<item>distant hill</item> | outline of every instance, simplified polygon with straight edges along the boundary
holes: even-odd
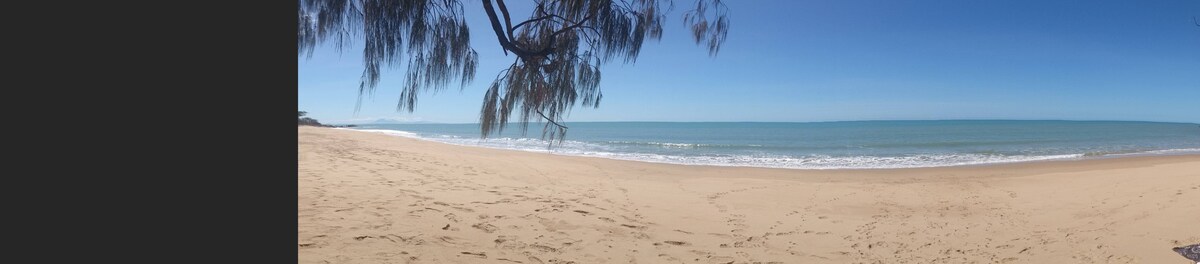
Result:
[[[387,118],[380,118],[369,122],[365,122],[362,124],[432,124],[436,122],[422,121],[415,121],[403,120]]]
[[[330,127],[356,127],[356,125],[330,125],[321,123],[317,120],[312,118],[306,117],[307,113],[306,111],[298,111],[298,126],[307,126]]]
[[[332,124],[351,125],[371,125],[394,124],[442,124],[438,122],[422,121],[405,120],[392,118],[378,118],[374,119],[343,120],[331,122]]]

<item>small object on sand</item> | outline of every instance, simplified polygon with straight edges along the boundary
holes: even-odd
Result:
[[[1171,250],[1173,250],[1189,260],[1195,261],[1200,264],[1200,244],[1194,244],[1190,245],[1181,247],[1176,247]]]
[[[450,226],[450,224],[448,224],[444,227],[440,229],[444,230],[447,230]]]

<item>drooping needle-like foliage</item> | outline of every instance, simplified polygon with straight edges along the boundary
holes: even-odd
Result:
[[[483,137],[502,131],[510,121],[520,121],[523,132],[531,121],[544,119],[543,138],[562,140],[567,128],[562,122],[576,104],[597,108],[603,96],[600,89],[600,66],[613,60],[634,63],[646,39],[661,39],[665,15],[674,5],[669,1],[639,0],[549,0],[535,1],[536,6],[529,18],[515,22],[503,0],[481,0],[496,38],[505,54],[513,54],[516,58],[487,88],[480,114],[481,133]],[[477,64],[477,53],[469,44],[469,30],[464,20],[462,4],[456,0],[299,0],[298,51],[300,55],[310,55],[319,44],[331,43],[340,50],[359,37],[366,43],[363,52],[364,70],[359,88],[360,96],[371,93],[378,84],[381,66],[400,64],[402,58],[407,60],[406,80],[397,106],[399,110],[413,111],[420,91],[443,89],[456,79],[463,87],[474,78]],[[698,0],[692,10],[685,12],[684,20],[697,44],[707,45],[710,55],[716,55],[726,37],[729,26],[726,7],[718,0]],[[520,113],[517,120],[509,120],[514,112]]]

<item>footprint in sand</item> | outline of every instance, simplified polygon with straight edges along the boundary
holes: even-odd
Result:
[[[499,228],[491,224],[483,223],[478,223],[474,225],[472,225],[472,227],[483,231],[486,233],[492,233],[499,229]]]
[[[669,244],[679,246],[689,246],[691,245],[690,242],[678,241],[666,240],[668,241],[661,241],[665,244]],[[661,245],[663,244],[658,244]]]
[[[461,254],[466,255],[468,255],[482,258],[486,259],[487,257],[485,252],[469,252],[463,251],[465,252],[461,252]]]

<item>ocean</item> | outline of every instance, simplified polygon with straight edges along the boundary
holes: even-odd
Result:
[[[959,120],[955,121],[859,121],[792,123],[778,122],[575,122],[564,124],[570,127],[565,141],[552,144],[540,139],[542,125],[530,123],[527,135],[522,135],[519,124],[511,124],[502,134],[481,139],[478,124],[387,124],[361,125],[353,129],[453,144],[569,155],[678,164],[806,169],[853,169],[934,167],[1143,155],[1200,154],[1200,125],[1189,123],[1106,121],[1032,121]]]

